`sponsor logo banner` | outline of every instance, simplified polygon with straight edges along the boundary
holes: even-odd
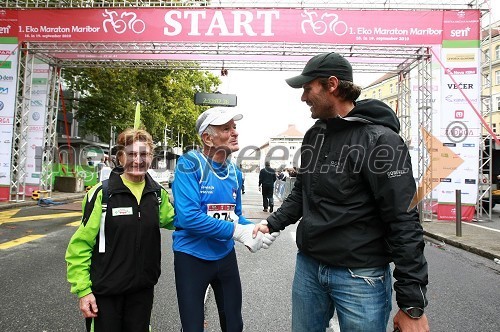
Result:
[[[16,92],[17,70],[17,56],[14,55],[18,44],[2,44],[2,38],[0,38],[0,63],[0,129],[0,142],[2,142],[2,147],[1,152],[3,161],[11,160],[12,144],[12,139],[13,133]],[[0,173],[5,176],[0,177],[0,186],[10,186],[11,168],[9,163],[0,163]],[[1,14],[6,10],[0,10],[0,37],[2,36],[1,32],[2,20],[6,15]],[[0,192],[0,199],[9,199],[7,191],[7,197],[2,197]]]

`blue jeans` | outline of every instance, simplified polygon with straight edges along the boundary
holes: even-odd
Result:
[[[336,309],[341,331],[358,332],[385,332],[392,306],[392,285],[391,273],[389,265],[375,268],[351,268],[328,266],[299,251],[297,255],[295,273],[292,291],[292,332],[324,332]]]

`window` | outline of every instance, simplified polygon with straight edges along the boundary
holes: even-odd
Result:
[[[496,85],[500,85],[500,70],[499,70],[495,72],[495,83]]]
[[[497,111],[500,111],[500,97],[496,97],[497,109]]]
[[[500,45],[497,45],[495,48],[495,59],[498,59],[496,60],[500,59]]]
[[[393,84],[390,84],[390,92],[391,94],[394,93],[394,89]]]
[[[497,132],[496,127],[496,123],[493,123],[492,126],[493,133],[494,131],[496,133]]]
[[[378,98],[381,98],[381,89],[379,89],[378,92]],[[499,72],[500,72],[500,71],[499,70]]]

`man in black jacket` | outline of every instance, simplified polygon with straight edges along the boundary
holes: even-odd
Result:
[[[408,149],[398,133],[400,126],[396,115],[386,104],[374,99],[356,101],[362,89],[353,84],[352,68],[348,61],[336,53],[324,53],[311,58],[300,75],[286,80],[292,88],[303,88],[302,99],[310,108],[312,118],[319,119],[305,134],[301,150],[301,164],[293,190],[276,212],[263,221],[260,230],[264,232],[281,230],[300,219],[296,236],[298,250],[292,294],[292,332],[324,331],[336,309],[341,331],[356,331],[385,332],[391,310],[392,296],[390,262],[394,262],[396,300],[400,309],[394,318],[394,327],[402,331],[430,331],[424,309],[427,305],[426,288],[428,281],[427,264],[424,255],[423,230],[419,222],[418,212],[411,203],[416,191]]]
[[[274,192],[274,183],[276,180],[276,171],[270,167],[270,162],[265,160],[265,168],[261,169],[259,175],[259,192],[260,190],[262,195],[263,201],[263,211],[267,212],[269,206],[269,212],[273,212],[274,204],[273,198]]]

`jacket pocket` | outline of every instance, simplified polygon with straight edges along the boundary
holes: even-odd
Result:
[[[322,197],[329,197],[337,201],[341,201],[353,192],[356,179],[359,175],[354,172],[357,170],[353,170],[350,159],[344,155],[342,155],[338,152],[333,152],[324,160],[319,170],[319,175],[316,186],[316,193]]]

